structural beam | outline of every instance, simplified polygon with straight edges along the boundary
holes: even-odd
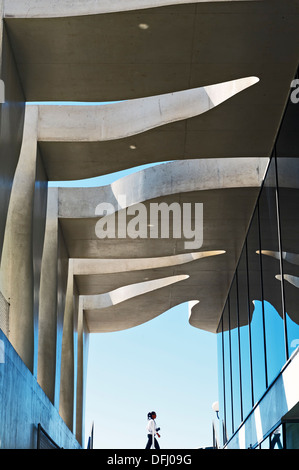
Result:
[[[39,112],[38,141],[44,141],[91,142],[113,140],[123,138],[145,132],[156,127],[193,117],[209,111],[240,92],[260,81],[257,77],[247,77],[228,82],[172,93],[150,97],[130,100],[116,103],[90,106],[82,105],[39,105]]]
[[[72,259],[74,275],[85,275],[108,274],[134,271],[152,269],[156,269],[165,267],[176,266],[194,261],[195,260],[211,256],[215,256],[220,254],[224,254],[224,250],[217,250],[219,251],[199,252],[187,253],[170,256],[146,258],[135,258],[127,259],[123,258],[113,259]]]
[[[85,0],[83,3],[82,0],[51,0],[7,0],[5,7],[5,16],[17,18],[48,18],[74,16],[94,15],[106,13],[111,13],[134,10],[153,8],[174,5],[199,3],[218,2],[247,1],[245,0],[126,0],[125,2],[122,0]],[[246,0],[249,1],[261,1],[259,0]]]
[[[99,187],[59,188],[59,218],[93,218],[99,215],[97,208],[101,203],[109,204],[116,211],[153,199],[183,193],[221,189],[249,187],[259,187],[263,179],[269,160],[268,158],[225,158],[221,159],[206,159],[175,161],[141,170],[118,180],[109,185]]]

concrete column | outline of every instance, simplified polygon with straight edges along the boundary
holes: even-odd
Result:
[[[74,339],[75,319],[75,307],[74,284],[72,260],[69,260],[68,280],[67,285],[66,299],[64,315],[63,330],[62,342],[61,361],[60,395],[59,406],[59,412],[62,418],[73,433],[75,424],[74,417],[75,393],[75,384],[76,380],[75,375],[75,343]]]
[[[2,57],[2,47],[3,29],[3,22],[4,4],[4,0],[0,0],[0,71],[1,73]]]
[[[26,107],[22,145],[18,164],[16,169],[11,193],[6,224],[1,262],[0,283],[0,288],[6,300],[10,303],[9,324],[9,338],[15,349],[32,373],[34,369],[33,359],[34,355],[34,333],[33,310],[33,266],[32,243],[32,226],[36,168],[38,107],[32,106]]]
[[[3,20],[4,4],[4,0],[0,0],[0,80],[2,79],[2,58],[3,40]],[[5,84],[0,81],[0,140],[1,138],[1,128],[2,112],[1,93],[1,87]],[[1,254],[1,248],[2,250],[1,244],[1,240],[0,243],[0,256]],[[1,267],[0,265],[0,269],[1,271]],[[1,284],[0,287],[1,289]]]
[[[58,238],[58,188],[53,188],[48,193],[48,199],[46,225],[41,271],[39,306],[39,324],[38,347],[38,367],[37,378],[39,383],[46,394],[53,404],[59,406],[55,401],[56,369],[57,347],[57,311],[58,307],[57,302]]]
[[[84,358],[85,353],[84,348],[84,328],[83,305],[82,299],[83,298],[79,297],[78,320],[78,342],[77,349],[78,347],[77,356],[77,383],[76,406],[76,438],[79,443],[83,446],[84,436],[84,371]]]
[[[4,5],[4,0],[0,0],[0,81],[2,78],[2,57],[3,39],[3,25]],[[5,90],[3,90],[4,86],[4,82],[0,82],[0,125],[1,123],[1,112],[2,94],[4,94]]]
[[[4,7],[4,0],[0,0],[0,71],[1,73],[2,57],[2,47],[3,29],[3,25]]]

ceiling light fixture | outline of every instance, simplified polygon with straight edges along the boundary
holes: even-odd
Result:
[[[138,25],[140,29],[145,30],[149,28],[149,25],[145,23],[141,23]]]

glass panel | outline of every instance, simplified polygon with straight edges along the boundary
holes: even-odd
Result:
[[[232,404],[231,381],[231,368],[230,345],[229,317],[228,303],[226,306],[223,315],[223,334],[224,356],[224,376],[225,398],[225,429],[227,440],[232,434]]]
[[[289,449],[299,449],[299,424],[298,422],[296,423],[286,423],[285,426],[285,430],[286,448]]]
[[[283,266],[284,284],[285,304],[287,329],[288,349],[289,357],[299,345],[299,247],[299,158],[277,158],[279,196],[280,221],[281,231],[281,238],[283,257]]]
[[[235,431],[241,423],[241,408],[240,385],[240,372],[239,349],[239,339],[238,316],[237,288],[237,281],[235,276],[230,292],[229,297],[230,325],[231,349],[232,371],[233,397],[233,430]]]
[[[282,301],[282,296],[280,276],[280,260],[276,197],[276,166],[274,157],[271,161],[266,177],[259,201],[260,241],[261,241],[263,290],[265,327],[266,339],[266,349],[268,384],[269,385],[279,373],[283,365],[286,361],[284,327]]]
[[[283,434],[282,425],[280,425],[270,436],[270,449],[282,449],[283,447]]]
[[[223,351],[222,328],[222,318],[217,331],[217,345],[218,367],[218,390],[219,412],[218,414],[219,418],[219,430],[218,434],[220,437],[220,445],[222,446],[224,445],[222,432],[224,420],[224,395],[223,372]]]
[[[298,94],[298,85],[292,86],[292,83],[290,91],[291,93],[287,106],[286,110],[279,133],[279,137],[276,146],[276,152],[277,156],[282,157],[298,157],[299,141],[298,125],[299,119],[299,108],[297,100]],[[298,70],[295,79],[299,79]]]
[[[262,302],[261,275],[259,234],[258,215],[257,210],[256,210],[250,227],[247,240],[248,258],[249,291],[250,325],[252,356],[253,389],[254,393],[254,401],[256,402],[264,392],[266,388],[265,358],[264,343],[264,326]]]
[[[270,447],[270,445],[269,438],[266,438],[265,440],[261,442],[260,447],[260,449],[269,449]]]
[[[239,310],[239,330],[240,336],[241,358],[241,373],[242,395],[242,403],[243,413],[242,420],[247,416],[251,409],[253,404],[252,393],[251,368],[250,361],[250,344],[248,314],[248,294],[246,250],[246,245],[242,252],[238,268],[238,288]]]

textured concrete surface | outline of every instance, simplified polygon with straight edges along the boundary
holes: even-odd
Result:
[[[80,449],[80,445],[59,415],[57,410],[51,403],[40,386],[36,383],[36,379],[26,367],[1,330],[0,331],[1,362],[0,367],[0,397],[1,401],[0,412],[0,449],[37,449],[37,432],[38,424],[40,423],[57,445],[66,449]]]

